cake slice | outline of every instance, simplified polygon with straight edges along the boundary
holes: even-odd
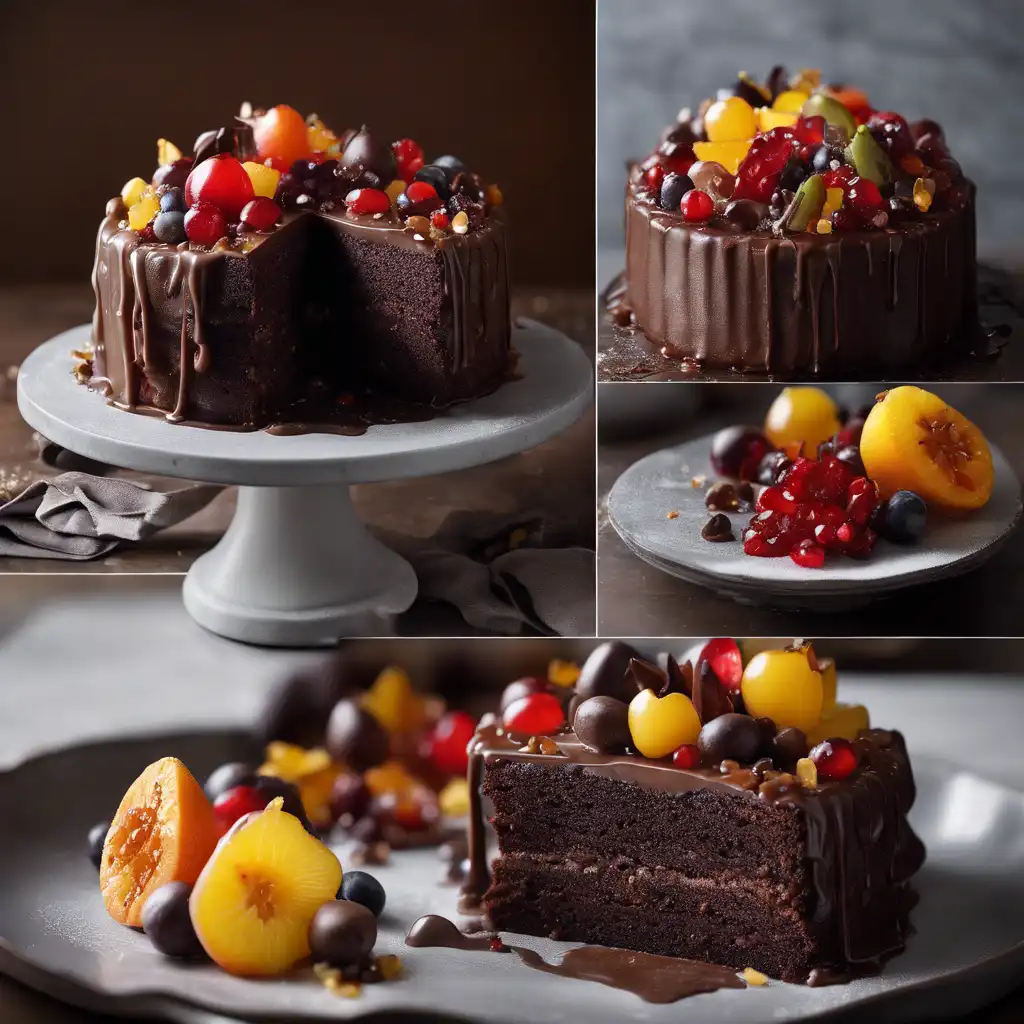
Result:
[[[702,661],[696,674],[666,658],[661,668],[634,660],[620,677],[583,672],[574,703],[574,730],[556,732],[544,741],[495,723],[481,727],[471,748],[471,889],[496,928],[757,969],[778,979],[817,982],[873,971],[905,946],[914,897],[908,882],[924,861],[924,849],[905,818],[914,800],[913,777],[901,735],[867,727],[865,710],[828,703],[823,674],[809,647],[760,654],[747,666],[740,689],[731,692]],[[499,854],[489,867],[484,852],[483,800],[489,801]],[[829,737],[808,750],[807,735]],[[617,659],[604,657],[603,668],[615,670]],[[776,719],[757,713],[771,706]]]

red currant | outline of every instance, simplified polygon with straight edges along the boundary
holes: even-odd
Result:
[[[535,693],[516,700],[504,709],[502,717],[504,728],[513,733],[527,735],[542,735],[558,732],[565,724],[565,717],[561,703],[554,695],[547,693]]]
[[[849,186],[857,177],[856,172],[850,167],[845,164],[837,168],[824,171],[821,176],[822,182],[826,189],[831,188],[841,188],[845,191]]]
[[[229,154],[219,154],[203,161],[190,172],[185,185],[185,199],[190,206],[197,202],[206,202],[217,206],[229,221],[237,221],[242,209],[254,196],[251,179],[239,161]]]
[[[437,192],[433,185],[423,181],[414,181],[405,188],[405,194],[411,202],[417,204],[429,201],[439,202],[439,197]]]
[[[645,181],[648,188],[656,197],[660,195],[661,187],[665,177],[665,169],[663,165],[659,164],[655,164],[648,169],[644,174]]]
[[[503,691],[499,703],[499,707],[502,712],[513,703],[533,694],[548,692],[548,685],[545,679],[537,677],[526,677],[514,681],[508,684]]]
[[[390,208],[390,200],[385,191],[369,188],[351,190],[344,199],[349,212],[356,214],[371,214],[386,213]]]
[[[416,173],[422,168],[424,160],[423,150],[413,139],[404,138],[392,143],[391,149],[395,158],[398,176],[407,183],[412,182]]]
[[[235,786],[224,792],[214,801],[213,806],[214,813],[222,833],[227,832],[238,819],[251,812],[263,810],[268,802],[266,796],[258,791],[254,786]]]
[[[803,568],[820,568],[824,565],[825,549],[811,540],[806,539],[799,542],[790,552],[791,560]]]
[[[850,184],[846,191],[844,205],[849,204],[860,215],[863,220],[869,221],[882,206],[883,202],[881,194],[877,186],[871,180],[861,177],[856,177]]]
[[[227,234],[228,225],[225,217],[219,208],[209,203],[197,202],[187,212],[184,219],[184,225],[187,238],[194,244],[204,246],[211,246]]]
[[[711,218],[714,212],[714,202],[707,193],[699,189],[692,189],[683,195],[680,206],[684,219],[689,222],[704,222]]]
[[[263,196],[258,196],[249,202],[242,210],[240,216],[241,223],[251,230],[260,231],[269,231],[281,218],[282,210],[273,199]]]
[[[739,691],[743,672],[742,656],[737,642],[731,638],[722,637],[709,640],[700,653],[698,660],[707,661],[724,686],[731,691]]]
[[[857,767],[859,758],[856,750],[848,740],[841,738],[833,738],[821,742],[811,750],[809,756],[815,765],[819,778],[838,780],[848,777]]]
[[[468,759],[467,748],[475,732],[475,722],[472,716],[463,711],[451,711],[441,717],[428,738],[428,759],[442,772],[454,775],[464,775],[468,767]]]
[[[672,761],[674,766],[681,769],[693,769],[699,766],[701,759],[701,753],[699,748],[693,744],[686,744],[679,747],[672,755]]]
[[[446,211],[442,209],[438,209],[432,214],[430,219],[431,225],[439,230],[447,230],[450,225],[450,219]]]

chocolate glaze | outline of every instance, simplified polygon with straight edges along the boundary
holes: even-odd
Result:
[[[956,348],[966,353],[978,331],[975,243],[974,186],[968,180],[953,186],[943,198],[945,207],[890,229],[827,235],[804,233],[776,237],[765,231],[742,233],[708,225],[692,225],[644,200],[634,166],[626,194],[626,294],[609,297],[617,309],[631,309],[635,323],[664,355],[692,366],[786,375],[829,375],[840,371],[896,369],[946,357]]]
[[[855,743],[861,758],[856,772],[842,781],[824,781],[813,791],[789,784],[763,785],[755,772],[743,767],[723,774],[717,769],[679,769],[669,761],[656,761],[633,755],[600,754],[588,749],[572,734],[557,737],[562,758],[524,752],[494,724],[480,729],[470,746],[469,786],[471,803],[469,821],[470,871],[462,890],[466,904],[486,904],[490,877],[486,854],[485,817],[481,787],[486,766],[500,759],[542,764],[555,771],[578,765],[591,774],[676,795],[696,789],[711,789],[743,799],[795,805],[803,811],[806,827],[806,850],[814,893],[813,924],[831,953],[831,962],[820,966],[856,973],[873,970],[885,959],[903,949],[910,930],[908,916],[915,898],[907,883],[924,862],[924,848],[905,818],[915,798],[914,782],[902,736],[896,732],[866,729]]]
[[[412,947],[440,947],[458,949],[466,951],[491,951],[493,942],[496,936],[492,933],[465,934],[451,921],[445,917],[430,914],[419,918],[410,928],[405,938],[405,945]]]

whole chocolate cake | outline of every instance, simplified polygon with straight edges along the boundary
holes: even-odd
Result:
[[[314,115],[306,119],[285,105],[263,112],[245,110],[235,126],[201,134],[190,158],[162,139],[153,179],[132,178],[109,204],[98,234],[93,281],[96,297],[91,358],[78,374],[123,409],[163,414],[167,419],[241,428],[362,430],[368,423],[429,417],[434,409],[489,392],[505,380],[510,364],[509,291],[501,192],[449,155],[425,165],[421,148],[410,139],[381,144],[365,127],[336,136]]]
[[[667,356],[697,367],[796,375],[870,374],[925,364],[970,348],[977,328],[974,189],[950,154],[940,125],[928,119],[910,124],[898,113],[874,110],[860,89],[821,85],[819,72],[804,71],[789,81],[778,67],[764,86],[742,74],[734,87],[703,103],[696,117],[684,109],[653,154],[630,169],[626,193],[626,266],[624,290],[613,299],[617,322],[633,322]]]
[[[834,664],[816,659],[809,645],[758,654],[744,667],[733,641],[714,640],[682,668],[669,656],[648,664],[622,643],[602,644],[583,667],[575,690],[525,692],[518,682],[499,719],[482,724],[470,748],[471,870],[464,890],[467,908],[478,900],[495,928],[759,970],[785,980],[825,984],[872,971],[905,947],[914,895],[908,883],[924,861],[924,848],[906,820],[916,791],[901,735],[870,728],[864,707],[836,703]],[[499,856],[487,865],[484,819],[494,824]]]

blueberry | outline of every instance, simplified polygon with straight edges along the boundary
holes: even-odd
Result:
[[[445,173],[449,182],[459,173],[465,170],[465,166],[461,160],[454,156],[450,155],[442,155],[432,162],[432,166],[441,168]]]
[[[186,234],[184,225],[185,213],[176,210],[160,212],[153,222],[154,235],[158,241],[169,244],[178,244],[186,240]]]
[[[659,205],[663,210],[675,212],[679,212],[682,196],[695,187],[693,182],[687,174],[668,173],[663,180],[659,198]]]
[[[88,846],[89,858],[92,864],[99,870],[102,859],[102,854],[106,836],[110,826],[110,821],[104,821],[95,825],[90,829],[87,840]]]
[[[160,887],[147,898],[142,911],[141,919],[144,932],[158,951],[167,956],[182,959],[195,959],[203,957],[203,949],[198,939],[190,917],[189,902],[192,887],[184,882],[172,882]]]
[[[901,490],[892,495],[886,504],[880,530],[883,536],[896,543],[905,544],[916,543],[924,534],[927,523],[927,507],[925,501],[913,491]]]
[[[446,169],[435,164],[423,166],[414,176],[414,180],[424,181],[432,185],[442,199],[446,200],[452,195]]]
[[[358,903],[370,910],[378,918],[384,909],[386,898],[385,890],[377,879],[368,873],[358,870],[345,873],[337,895],[337,899],[343,899]]]
[[[795,191],[799,186],[808,176],[808,170],[806,165],[797,157],[791,157],[787,162],[781,174],[780,181],[780,187]]]
[[[185,201],[184,196],[183,189],[178,187],[171,187],[160,196],[160,210],[163,212],[179,212],[183,213],[187,212],[188,207]]]
[[[250,786],[255,784],[257,779],[256,769],[252,765],[241,762],[229,762],[221,765],[212,772],[204,784],[204,791],[211,802],[215,801],[220,795],[237,786]]]

